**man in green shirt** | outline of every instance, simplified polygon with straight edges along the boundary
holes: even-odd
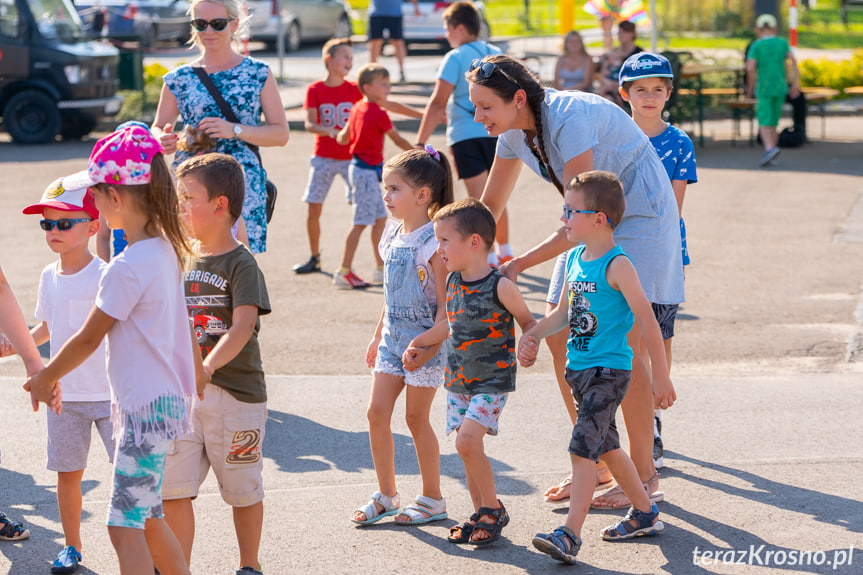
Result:
[[[779,154],[777,126],[787,94],[796,99],[800,91],[798,66],[791,48],[785,39],[776,36],[777,28],[776,18],[770,14],[762,14],[757,19],[756,23],[758,38],[751,46],[746,56],[747,82],[746,92],[748,97],[755,95],[757,102],[757,114],[760,135],[765,151],[760,162],[760,166],[768,166]],[[786,76],[786,60],[790,60],[791,82]]]

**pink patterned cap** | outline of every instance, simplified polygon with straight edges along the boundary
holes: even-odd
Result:
[[[147,127],[139,122],[130,122],[119,126],[118,130],[98,141],[90,156],[87,171],[88,187],[100,183],[123,185],[134,185],[149,184],[151,161],[156,154],[162,152],[163,148]]]

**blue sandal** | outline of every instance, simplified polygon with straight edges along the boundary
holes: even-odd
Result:
[[[533,546],[538,550],[549,555],[553,558],[567,564],[575,564],[577,555],[583,542],[566,526],[557,527],[551,534],[537,534],[532,541]]]
[[[4,513],[0,511],[0,540],[13,541],[23,540],[29,538],[29,530],[24,527],[22,523],[13,521]]]
[[[652,504],[650,512],[642,512],[631,506],[624,519],[611,526],[608,527],[602,531],[602,538],[607,541],[626,540],[641,536],[649,536],[657,534],[664,529],[664,524],[658,519],[659,513],[656,503]]]

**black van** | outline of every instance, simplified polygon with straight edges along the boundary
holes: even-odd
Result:
[[[16,143],[33,144],[53,141],[58,134],[71,139],[80,138],[94,129],[100,119],[116,115],[122,103],[122,97],[117,95],[119,51],[114,47],[88,39],[77,12],[69,0],[0,0],[0,113],[4,127]]]

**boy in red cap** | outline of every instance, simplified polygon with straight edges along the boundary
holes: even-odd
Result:
[[[59,178],[46,188],[39,203],[27,206],[22,213],[43,215],[39,226],[45,231],[46,243],[60,259],[45,267],[40,278],[35,316],[40,323],[30,331],[36,345],[41,345],[50,340],[52,353],[56,353],[74,333],[82,327],[95,302],[100,279],[107,264],[89,251],[89,240],[99,231],[99,213],[95,206],[93,194],[85,185],[76,184],[68,178]],[[103,342],[94,354],[63,378],[63,409],[60,415],[48,410],[47,423],[48,448],[47,469],[57,472],[57,501],[66,544],[51,566],[51,574],[75,573],[82,558],[80,528],[82,506],[81,483],[88,456],[92,427],[96,427],[110,459],[113,463],[114,445],[111,420],[110,391],[107,373],[106,356]]]

